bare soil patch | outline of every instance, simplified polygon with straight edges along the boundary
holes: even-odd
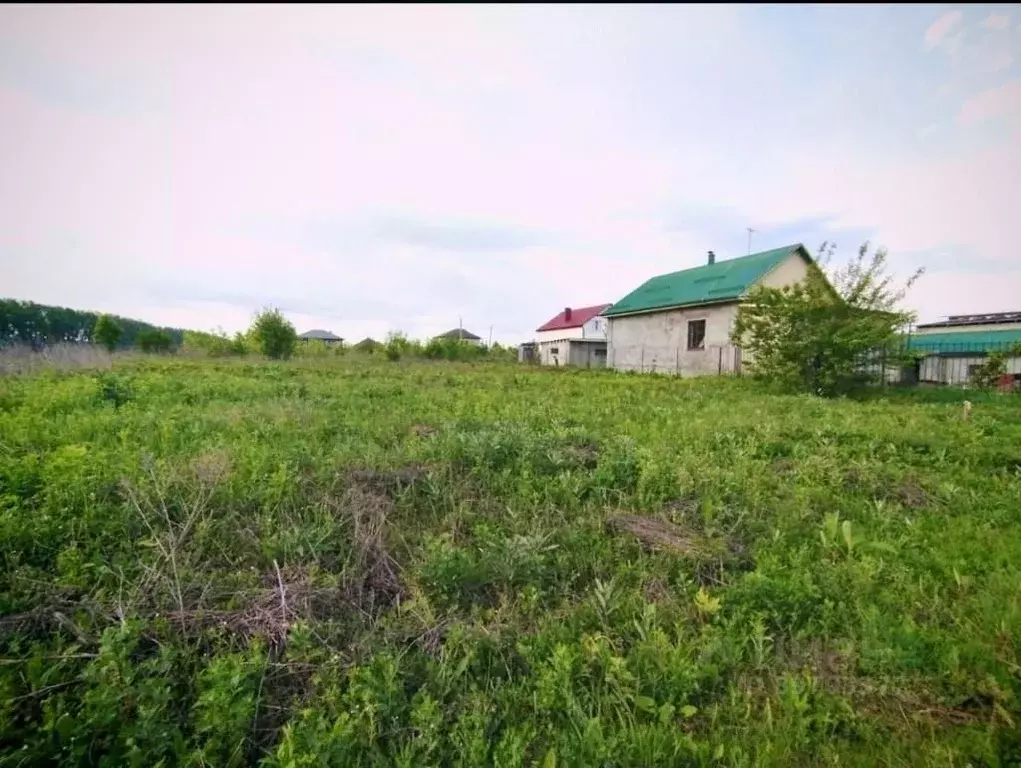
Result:
[[[649,550],[672,551],[684,554],[694,554],[699,552],[701,541],[698,535],[656,518],[634,515],[614,515],[607,519],[607,525],[612,532],[629,534],[635,537]]]

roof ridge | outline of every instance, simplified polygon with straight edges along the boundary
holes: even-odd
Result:
[[[803,243],[796,243],[789,246],[783,246],[741,256],[715,261],[714,264],[703,264],[653,276],[650,280],[660,277],[665,277],[670,276],[714,266],[723,266],[779,251],[786,251],[790,253],[794,251],[800,247],[804,248]]]
[[[810,256],[802,243],[798,242],[772,249],[656,275],[648,279],[601,314],[608,317],[632,313],[736,300],[750,287],[779,264],[797,253],[811,261]]]

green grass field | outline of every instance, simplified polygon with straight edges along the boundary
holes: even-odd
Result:
[[[684,379],[501,366],[345,360],[319,363],[122,362],[105,372],[45,373],[0,379],[0,765],[323,766],[1018,765],[1021,747],[1021,400],[1005,396],[920,391],[837,401],[769,394],[748,380]],[[966,395],[975,404],[971,419],[961,417]]]

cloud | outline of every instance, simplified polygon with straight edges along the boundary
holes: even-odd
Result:
[[[1010,17],[1005,14],[992,13],[981,22],[982,26],[987,29],[999,31],[1003,31],[1008,29],[1010,25]]]
[[[958,119],[962,124],[969,125],[990,121],[1000,117],[1021,116],[1021,79],[1016,79],[997,87],[987,89],[971,97],[962,105],[958,114]]]
[[[374,226],[374,233],[381,241],[443,250],[484,253],[498,251],[511,251],[543,244],[550,244],[553,239],[550,234],[504,228],[498,225],[487,225],[483,223],[432,223],[397,217],[380,219]]]
[[[834,240],[851,253],[864,238],[889,246],[895,263],[923,264],[990,303],[1009,300],[996,283],[1012,275],[1012,190],[1020,173],[1012,91],[1000,92],[979,52],[1006,50],[1002,32],[988,30],[989,44],[973,44],[960,17],[937,36],[941,51],[955,38],[967,43],[953,59],[922,55],[916,39],[927,21],[925,7],[762,8],[751,6],[602,6],[582,12],[569,6],[208,6],[7,6],[0,8],[0,108],[5,126],[0,155],[0,286],[19,298],[112,311],[193,327],[239,329],[264,303],[282,306],[298,323],[355,339],[397,328],[426,337],[458,323],[502,341],[521,341],[560,307],[613,301],[652,275],[702,263],[708,248],[724,259],[747,252],[747,227],[754,227],[753,248]],[[951,313],[964,298],[926,287],[927,275],[911,298],[925,314]],[[948,66],[955,74],[952,91],[942,92]],[[919,142],[919,131],[936,124],[941,129]]]
[[[955,9],[942,15],[927,28],[924,34],[924,42],[926,49],[931,50],[947,40],[948,36],[963,20],[963,15],[962,11]]]

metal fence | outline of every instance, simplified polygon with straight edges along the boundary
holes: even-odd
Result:
[[[920,343],[915,339],[900,346],[876,351],[863,356],[856,366],[858,372],[878,384],[887,385],[945,384],[964,385],[972,381],[977,368],[985,363],[990,351],[1000,351],[1008,355],[1005,373],[1021,381],[1021,356],[1008,356],[1016,348],[1011,344],[986,344],[983,349],[976,349],[975,344],[957,343]],[[741,349],[733,345],[712,345],[703,350],[688,350],[683,347],[643,345],[621,349],[611,344],[607,354],[607,366],[616,370],[684,376],[719,375],[739,375],[748,369],[746,356],[743,360]]]
[[[876,351],[864,357],[858,367],[859,371],[882,383],[893,383],[906,385],[925,384],[965,385],[973,382],[976,371],[986,363],[989,352],[1001,352],[1007,355],[1005,374],[1021,380],[1021,356],[1010,354],[1018,349],[1014,343],[984,343],[980,347],[973,343],[941,342],[929,342],[917,337],[896,348]]]

